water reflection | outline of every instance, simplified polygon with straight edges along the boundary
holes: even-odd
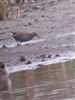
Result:
[[[39,68],[38,68],[34,70],[30,70],[18,72],[11,74],[10,77],[12,81],[13,87],[12,96],[12,100],[65,100],[65,99],[67,100],[72,99],[70,100],[75,100],[74,95],[75,97],[75,60],[71,60],[73,61],[69,61],[65,63],[61,63],[48,65],[44,66],[43,65],[39,65]]]

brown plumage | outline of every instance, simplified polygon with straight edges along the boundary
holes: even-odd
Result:
[[[37,33],[33,33],[21,32],[12,32],[11,31],[12,35],[16,41],[23,42],[28,41],[32,39],[34,38],[32,37],[38,36]]]

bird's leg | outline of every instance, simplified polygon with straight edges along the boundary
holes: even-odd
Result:
[[[18,48],[21,44],[21,42],[19,42],[16,40]]]

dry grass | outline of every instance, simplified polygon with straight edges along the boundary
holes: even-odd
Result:
[[[8,12],[7,4],[8,4],[6,0],[0,0],[0,20],[3,20],[7,18]]]
[[[0,19],[3,19],[3,13],[2,10],[3,12],[2,8],[3,9],[2,5],[2,1],[0,0]]]

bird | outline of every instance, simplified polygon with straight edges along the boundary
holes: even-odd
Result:
[[[6,91],[10,93],[11,89],[11,80],[9,79],[9,75],[7,67],[3,64],[4,63],[0,61],[0,93]],[[4,100],[4,99],[3,98],[3,100]]]
[[[11,34],[16,41],[18,46],[19,46],[18,42],[21,42],[19,43],[24,42],[25,42],[30,40],[34,38],[32,37],[38,36],[37,33],[33,32],[32,33],[26,32],[11,32]]]

